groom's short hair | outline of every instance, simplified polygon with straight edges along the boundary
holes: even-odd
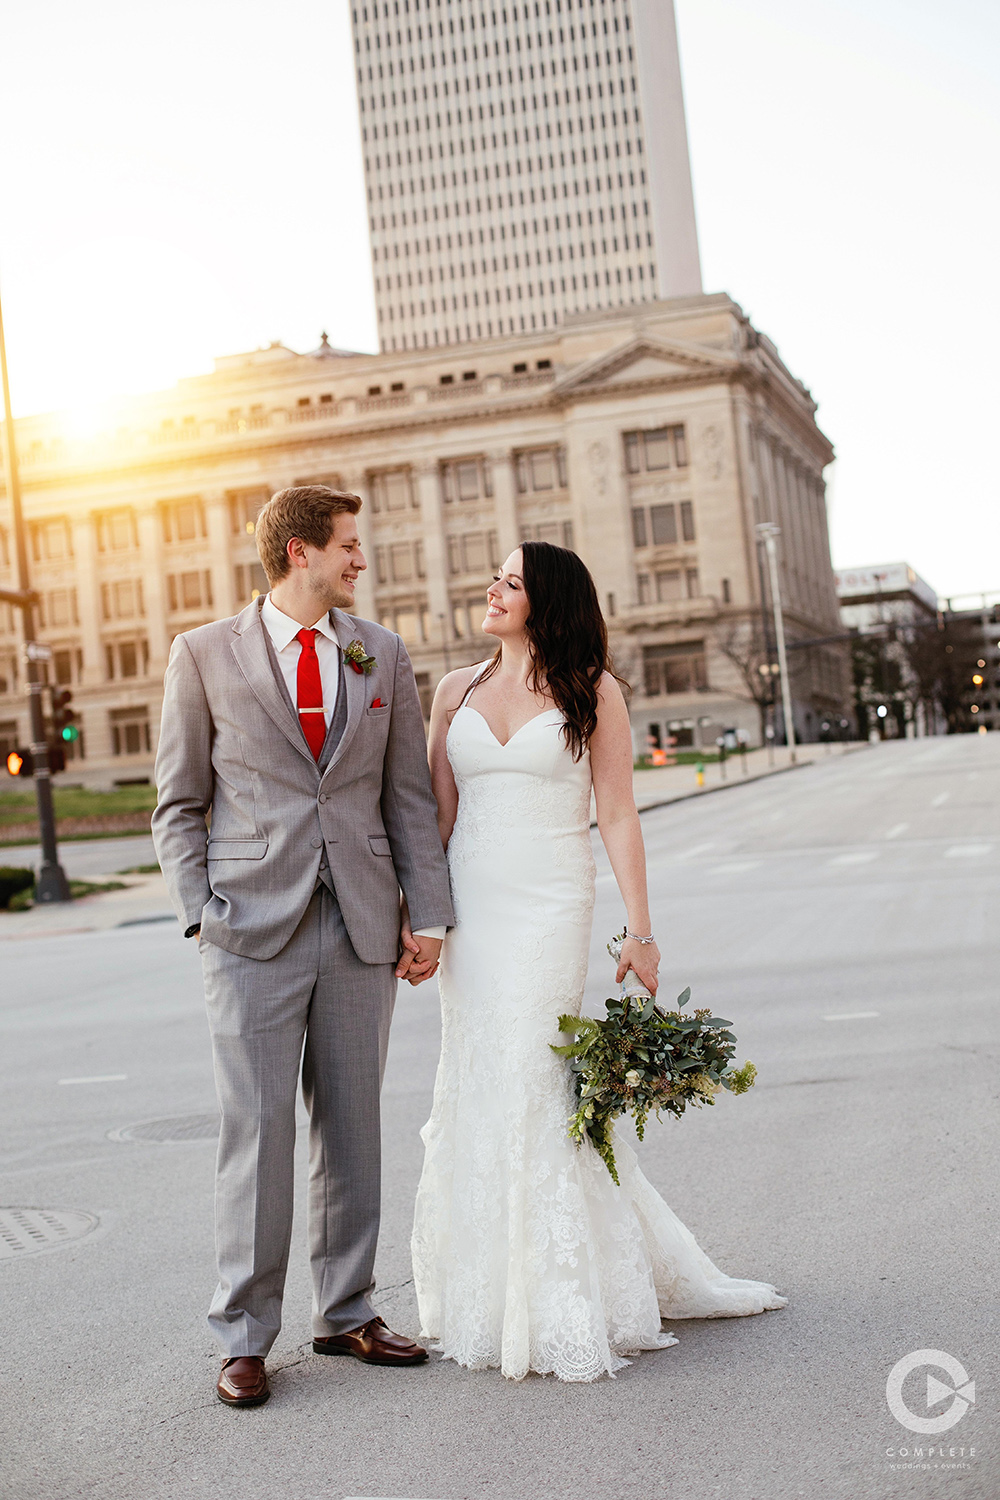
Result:
[[[273,585],[288,574],[291,566],[287,552],[288,542],[294,538],[323,550],[331,540],[336,516],[346,513],[357,514],[363,503],[358,495],[336,490],[324,485],[305,485],[287,488],[273,495],[261,510],[256,523],[255,536],[259,556],[269,582]]]

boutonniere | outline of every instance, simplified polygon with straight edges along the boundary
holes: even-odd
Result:
[[[343,651],[344,659],[350,664],[356,673],[369,675],[376,664],[376,657],[367,655],[361,639],[353,639]]]

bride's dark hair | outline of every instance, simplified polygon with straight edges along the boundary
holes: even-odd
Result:
[[[565,718],[564,735],[575,760],[580,760],[597,725],[598,685],[605,671],[615,675],[609,658],[607,632],[591,573],[573,551],[544,542],[528,541],[521,543],[523,581],[529,607],[525,626],[533,665],[527,681],[532,691],[547,690]],[[488,678],[500,663],[499,649],[483,676]]]

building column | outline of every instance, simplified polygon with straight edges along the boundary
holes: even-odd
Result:
[[[518,547],[521,539],[517,513],[517,494],[513,455],[508,449],[489,452],[488,456],[491,467],[493,490],[494,511],[497,527],[501,560]]]
[[[450,639],[451,629],[446,542],[439,471],[437,465],[430,461],[413,466],[422,525],[428,604],[432,617],[438,619],[443,616],[446,622],[446,637]]]
[[[83,671],[80,686],[89,687],[103,684],[105,676],[101,636],[100,584],[98,574],[95,528],[93,516],[87,515],[73,521],[73,550],[80,635],[83,654]]]
[[[149,702],[151,747],[154,754],[157,746],[162,699],[162,681],[166,667],[170,643],[167,615],[162,531],[160,518],[154,506],[138,512],[138,529],[144,596],[146,633],[149,651],[148,677],[156,683],[156,689]]]
[[[370,489],[366,473],[358,469],[340,473],[341,486],[346,492],[358,495],[362,502],[362,507],[356,518],[363,553],[368,567],[358,578],[355,594],[354,614],[364,619],[377,620],[375,593],[376,579]]]
[[[205,507],[210,563],[213,619],[225,619],[237,613],[234,570],[231,552],[231,534],[228,502],[224,490],[205,492],[203,498]]]

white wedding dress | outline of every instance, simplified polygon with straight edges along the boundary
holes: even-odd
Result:
[[[660,1319],[747,1316],[786,1305],[771,1285],[724,1276],[641,1173],[628,1142],[616,1139],[619,1188],[589,1142],[578,1149],[566,1132],[574,1096],[566,1062],[552,1053],[560,1013],[579,1013],[586,976],[594,894],[594,868],[589,829],[591,786],[589,755],[574,763],[556,708],[540,713],[501,746],[477,710],[465,701],[450,725],[447,747],[460,798],[448,853],[457,923],[444,943],[440,974],[443,1034],[431,1116],[421,1135],[427,1152],[417,1197],[411,1255],[423,1334],[446,1356],[472,1369],[495,1367],[516,1380],[532,1371],[587,1382],[626,1364],[625,1354],[677,1343]]]

